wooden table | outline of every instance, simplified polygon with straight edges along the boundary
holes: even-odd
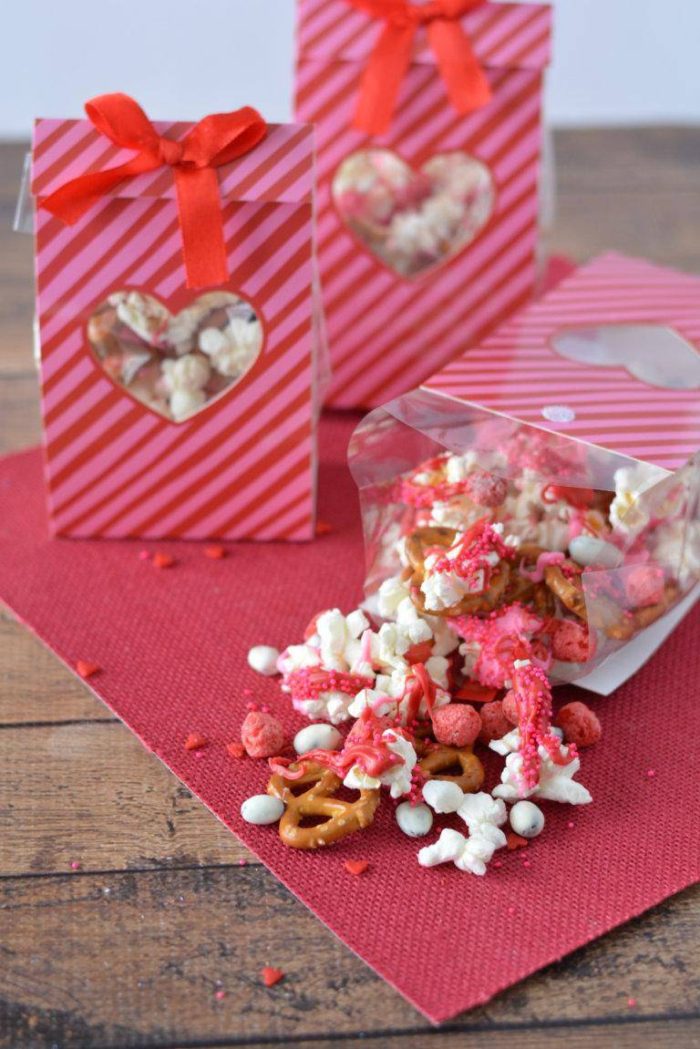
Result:
[[[302,1049],[361,1044],[366,1049],[471,1049],[629,1047],[700,1046],[699,945],[700,892],[689,890],[437,1031],[314,919],[67,671],[5,612],[0,611],[0,757],[3,787],[0,802],[0,958],[0,1045],[6,1049],[267,1046],[291,1041]],[[556,137],[561,196],[551,247],[582,259],[608,246],[700,272],[700,128],[564,132]],[[9,233],[23,149],[9,144],[0,150],[0,452],[38,441],[39,423],[30,334],[32,303],[30,239]],[[270,958],[294,975],[270,993],[259,985],[258,971]]]

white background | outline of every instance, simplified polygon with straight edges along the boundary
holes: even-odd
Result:
[[[292,74],[294,0],[9,0],[3,17],[4,43],[0,67],[0,137],[28,137],[33,116],[79,116],[83,100],[105,91],[122,90],[135,96],[153,118],[198,118],[207,112],[231,109],[247,103],[255,105],[270,121],[288,119]],[[548,115],[556,125],[700,121],[700,63],[696,57],[700,30],[699,0],[555,0],[555,61],[548,84]]]

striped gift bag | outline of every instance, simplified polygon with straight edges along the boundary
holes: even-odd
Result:
[[[318,156],[318,250],[333,372],[329,402],[338,407],[373,406],[412,388],[532,297],[536,275],[542,79],[550,54],[551,14],[548,5],[437,0],[419,7],[408,0],[299,0],[296,118],[316,124]],[[439,19],[405,30],[401,20],[422,9],[426,14],[466,12],[450,24]],[[460,71],[466,75],[466,100],[454,82],[455,47]],[[368,112],[367,93],[374,95],[374,114]],[[386,10],[388,22],[372,15]]]
[[[106,193],[70,226],[40,206],[65,181],[130,163],[134,150],[117,147],[86,120],[39,119],[34,133],[32,187],[36,200],[36,265],[42,396],[51,530],[56,535],[79,537],[304,540],[314,532],[316,383],[319,331],[314,248],[314,132],[309,126],[270,125],[263,140],[248,152],[216,169],[227,280],[214,286],[188,288],[176,177],[168,166],[133,176]],[[175,149],[194,125],[155,123],[152,128]]]

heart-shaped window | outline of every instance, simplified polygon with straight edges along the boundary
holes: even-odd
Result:
[[[468,246],[486,225],[493,211],[495,200],[494,184],[489,168],[479,160],[462,151],[434,155],[417,170],[412,169],[401,157],[388,149],[368,149],[351,154],[340,165],[333,178],[332,195],[339,215],[358,241],[381,262],[400,277],[416,278],[449,261]]]
[[[87,338],[98,362],[109,379],[150,410],[173,422],[184,422],[203,409],[241,380],[254,364],[263,347],[263,329],[260,319],[249,302],[234,293],[216,291],[203,294],[177,313],[173,313],[155,297],[135,290],[119,290],[111,294],[91,315],[87,324]]]

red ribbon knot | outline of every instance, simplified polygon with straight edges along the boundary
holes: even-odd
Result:
[[[482,4],[485,0],[431,0],[424,4],[413,3],[409,0],[347,0],[351,5],[384,23],[361,79],[359,98],[353,122],[356,128],[372,135],[384,134],[389,131],[400,88],[412,59],[416,34],[421,27],[425,28],[451,104],[461,114],[466,114],[490,102],[492,89],[460,21],[466,13]]]
[[[96,97],[85,104],[86,114],[97,130],[119,147],[136,151],[135,156],[123,164],[107,170],[87,173],[69,181],[47,197],[40,200],[39,204],[66,224],[74,224],[96,203],[124,180],[163,167],[171,167],[175,183],[187,285],[191,288],[224,284],[229,278],[217,169],[254,149],[267,134],[267,123],[255,109],[246,107],[227,113],[205,116],[179,142],[159,135],[137,102],[125,94],[115,93]]]

